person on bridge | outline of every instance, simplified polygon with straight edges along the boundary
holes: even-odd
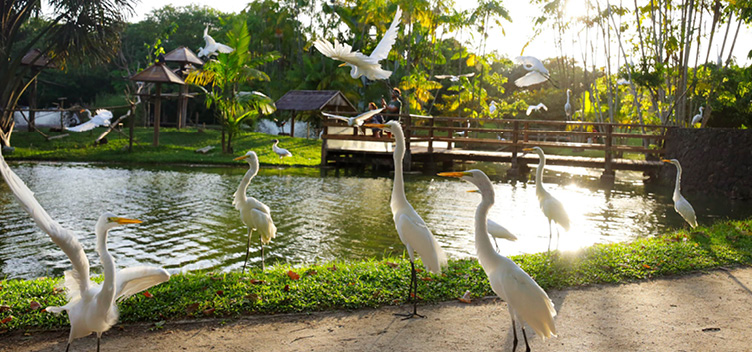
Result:
[[[382,124],[384,123],[384,119],[382,115],[377,114],[365,121],[365,123],[372,124]],[[382,130],[378,128],[372,128],[372,133],[374,137],[381,138],[382,136]],[[369,111],[378,109],[377,104],[373,102],[369,102]]]
[[[387,114],[395,114],[398,116],[386,116],[385,120],[388,122],[394,120],[400,120],[401,109],[402,105],[401,98],[401,93],[400,89],[395,87],[391,92],[391,101],[387,104],[382,95],[381,103],[384,110]],[[387,136],[391,138],[391,133],[387,130]]]

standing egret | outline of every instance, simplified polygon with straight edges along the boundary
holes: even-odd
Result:
[[[448,79],[452,82],[458,82],[460,79],[460,77],[465,77],[470,78],[468,77],[472,77],[476,74],[473,72],[469,73],[456,75],[450,75],[452,74],[446,75],[434,75],[435,78],[440,79],[445,79],[450,78]]]
[[[246,192],[252,178],[257,174],[259,167],[258,157],[254,151],[249,151],[244,155],[236,158],[233,160],[244,160],[248,162],[249,168],[240,183],[237,190],[234,194],[233,204],[240,213],[241,220],[248,228],[248,240],[245,261],[243,267],[243,273],[246,267],[249,256],[252,232],[257,230],[260,234],[262,263],[262,270],[265,270],[264,257],[264,245],[269,243],[271,239],[275,237],[277,229],[272,220],[269,207],[264,204],[253,197],[247,197]]]
[[[704,107],[700,106],[702,107],[699,107],[699,113],[694,116],[691,122],[691,126],[693,126],[697,123],[699,123],[702,121],[703,117],[703,113]]]
[[[536,105],[529,105],[526,112],[526,115],[529,116],[533,111],[538,112],[542,109],[546,111],[548,110],[546,105],[543,104],[545,103],[540,103]]]
[[[88,259],[75,235],[55,221],[36,200],[33,193],[9,167],[0,153],[0,171],[9,187],[21,205],[39,227],[49,235],[53,242],[60,247],[72,263],[73,269],[65,272],[65,287],[67,291],[68,304],[61,307],[47,307],[45,311],[58,314],[66,310],[71,326],[66,352],[73,340],[93,333],[97,333],[97,351],[99,351],[101,335],[117,322],[119,314],[116,301],[134,294],[168,280],[170,276],[168,272],[161,268],[142,266],[126,268],[116,272],[115,262],[106,245],[109,230],[117,226],[140,223],[139,220],[118,217],[108,211],[102,214],[95,225],[96,249],[100,257],[104,273],[104,281],[99,285],[90,280]]]
[[[516,241],[517,237],[508,230],[499,224],[489,218],[487,221],[488,234],[494,238],[494,242],[498,251],[498,244],[495,239],[505,239],[511,241]]]
[[[680,187],[682,171],[682,167],[677,159],[663,159],[662,161],[666,163],[670,163],[676,166],[677,172],[675,183],[675,187],[673,195],[674,207],[677,213],[679,213],[686,222],[693,228],[697,226],[696,214],[692,206],[680,193]]]
[[[371,80],[388,79],[391,75],[393,71],[387,71],[381,68],[380,61],[386,59],[397,37],[397,32],[401,17],[402,11],[398,6],[393,21],[381,40],[371,54],[367,56],[357,51],[352,51],[352,47],[347,44],[339,44],[335,38],[333,46],[330,42],[319,39],[314,41],[314,45],[322,54],[335,60],[344,61],[339,67],[346,66],[351,67],[351,77],[355,79],[364,76]]]
[[[571,90],[569,89],[568,88],[566,92],[567,94],[567,100],[564,106],[564,110],[567,120],[571,120],[570,119],[572,115],[573,111],[572,105],[570,103],[570,96]]]
[[[203,38],[205,41],[205,46],[200,48],[197,54],[198,57],[205,57],[207,58],[213,55],[216,56],[217,52],[222,53],[230,53],[234,51],[233,48],[221,43],[217,43],[208,33],[209,25],[206,25],[205,29],[203,33]]]
[[[549,72],[543,65],[541,61],[532,56],[519,56],[514,59],[518,64],[522,64],[525,69],[529,72],[524,76],[519,78],[514,82],[517,87],[525,87],[551,80]]]
[[[381,112],[385,108],[378,108],[380,109],[370,110],[356,116],[352,117],[348,117],[322,112],[322,116],[323,115],[332,119],[336,119],[344,121],[350,126],[360,127],[364,122],[373,116]]]
[[[108,110],[104,109],[100,109],[96,110],[96,115],[92,117],[90,110],[86,109],[80,111],[88,116],[89,120],[86,122],[73,127],[66,127],[65,129],[69,131],[76,132],[81,132],[88,131],[101,126],[108,127],[113,116],[112,112]]]
[[[281,159],[284,157],[290,157],[292,156],[291,152],[290,152],[286,149],[278,147],[279,140],[278,139],[274,139],[273,150],[279,157]]]
[[[499,254],[493,250],[487,235],[487,217],[489,209],[493,206],[495,197],[493,187],[486,174],[479,170],[472,170],[464,172],[450,172],[440,173],[439,176],[460,178],[475,185],[482,196],[482,200],[477,208],[475,216],[475,243],[478,259],[488,277],[493,291],[507,303],[509,313],[511,318],[514,337],[512,352],[516,349],[518,341],[516,331],[516,321],[521,321],[521,329],[526,345],[526,351],[530,351],[524,326],[525,322],[542,338],[556,337],[556,330],[554,318],[557,314],[553,303],[542,288],[523,270],[515,263],[508,258]]]
[[[536,178],[535,182],[536,186],[536,193],[541,209],[548,220],[549,230],[549,239],[548,250],[550,253],[550,247],[552,235],[552,228],[551,223],[552,221],[564,228],[567,231],[569,231],[570,225],[570,220],[566,212],[562,203],[545,190],[542,184],[542,178],[545,165],[545,156],[543,150],[539,147],[534,147],[532,148],[524,148],[523,151],[528,152],[534,151],[538,155],[540,160],[536,172]],[[558,249],[559,237],[559,230],[557,226],[557,247]]]
[[[427,270],[436,274],[441,274],[442,267],[447,266],[447,260],[443,250],[422,219],[407,200],[405,195],[402,165],[406,148],[403,132],[399,121],[390,121],[385,124],[366,124],[365,127],[372,127],[384,129],[394,135],[396,146],[393,153],[394,167],[394,182],[390,205],[392,210],[394,223],[400,239],[407,249],[411,264],[411,278],[408,296],[408,301],[413,297],[413,312],[403,315],[408,319],[416,316],[425,317],[417,313],[417,282],[414,251],[418,252]]]

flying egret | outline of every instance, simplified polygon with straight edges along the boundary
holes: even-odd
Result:
[[[417,316],[425,317],[417,313],[417,280],[415,266],[415,256],[414,251],[418,252],[427,270],[436,274],[441,274],[442,267],[447,266],[447,259],[443,250],[422,219],[407,200],[405,195],[402,164],[406,149],[404,135],[399,121],[390,121],[385,124],[366,124],[365,127],[371,127],[380,128],[390,132],[394,135],[396,146],[393,153],[394,167],[394,182],[390,205],[392,210],[394,223],[400,239],[407,249],[411,264],[411,278],[408,296],[408,301],[413,297],[413,312],[403,315],[407,319]]]
[[[322,112],[322,115],[326,116],[331,119],[336,119],[344,121],[350,126],[360,127],[364,122],[373,116],[381,112],[385,108],[379,108],[379,109],[367,111],[359,115],[352,117],[348,117]]]
[[[549,72],[543,65],[541,61],[532,56],[519,56],[514,59],[518,64],[522,64],[525,69],[529,71],[526,75],[515,80],[515,85],[518,87],[525,87],[551,80]]]
[[[274,139],[273,150],[279,157],[281,159],[284,157],[290,157],[292,156],[291,152],[290,152],[286,149],[278,147],[279,140],[278,139]]]
[[[571,118],[573,111],[572,105],[570,103],[570,96],[571,90],[569,89],[568,88],[566,92],[567,94],[567,100],[564,106],[564,110],[567,120],[568,120]]]
[[[700,106],[702,107],[699,107],[699,113],[694,116],[691,122],[691,126],[693,126],[696,124],[701,122],[703,118],[703,113],[704,107]]]
[[[113,257],[108,251],[106,243],[109,230],[117,226],[140,223],[139,220],[118,217],[108,211],[102,214],[95,225],[96,249],[100,257],[104,274],[104,281],[99,285],[90,280],[88,259],[74,233],[64,228],[50,216],[35,198],[33,193],[9,167],[0,153],[0,171],[9,187],[21,205],[39,227],[49,235],[53,242],[60,247],[72,263],[73,269],[65,272],[65,287],[67,291],[68,304],[61,307],[47,307],[45,311],[58,314],[66,310],[71,326],[66,352],[73,340],[93,333],[97,333],[97,351],[99,351],[101,335],[118,321],[117,301],[168,280],[170,276],[168,272],[161,268],[142,266],[127,268],[117,271]]]
[[[230,53],[234,51],[233,48],[221,43],[217,43],[208,33],[209,25],[206,25],[205,29],[203,33],[203,38],[205,41],[205,46],[200,48],[197,54],[198,57],[209,57],[213,55],[217,55],[217,52],[222,53]]]
[[[521,321],[521,329],[526,345],[526,351],[530,351],[524,326],[525,322],[542,338],[556,337],[556,330],[554,318],[557,314],[553,303],[545,292],[529,275],[510,259],[497,253],[492,248],[487,235],[487,217],[489,209],[493,206],[495,197],[493,187],[487,176],[481,170],[472,170],[464,172],[450,172],[440,173],[439,176],[460,178],[475,185],[482,197],[475,214],[475,245],[478,258],[488,278],[493,291],[503,300],[507,302],[509,314],[511,318],[514,337],[512,352],[516,349],[518,341],[516,331],[516,321]]]
[[[371,80],[388,79],[391,75],[393,71],[387,71],[381,68],[380,61],[386,59],[397,37],[397,32],[401,17],[402,11],[398,6],[393,21],[381,40],[371,54],[367,56],[357,51],[353,51],[350,45],[344,43],[340,44],[335,38],[333,46],[330,42],[319,39],[314,41],[314,45],[321,53],[330,58],[345,62],[339,67],[346,66],[351,67],[351,77],[355,79],[364,76]]]
[[[542,109],[546,111],[548,110],[546,105],[543,104],[545,103],[540,103],[536,105],[529,105],[526,112],[526,115],[529,116],[533,111],[538,112]]]
[[[570,220],[566,212],[562,203],[545,190],[542,184],[542,178],[545,165],[545,156],[543,150],[539,147],[535,147],[531,148],[524,148],[523,151],[528,152],[534,151],[538,155],[540,160],[536,172],[536,178],[535,182],[536,186],[536,194],[541,208],[545,216],[548,220],[549,230],[549,239],[548,250],[550,253],[550,247],[552,235],[552,228],[551,223],[552,221],[564,228],[567,231],[569,231],[570,225]],[[558,249],[559,237],[559,230],[557,226],[557,247]]]
[[[88,131],[101,126],[108,127],[113,116],[112,112],[108,110],[104,109],[100,109],[96,110],[96,115],[92,117],[90,110],[84,109],[79,112],[81,112],[88,116],[89,120],[86,122],[73,127],[66,127],[65,129],[69,131],[76,132],[81,132]]]
[[[452,74],[446,75],[434,75],[435,78],[440,79],[445,79],[450,78],[448,79],[452,82],[458,82],[460,79],[460,77],[472,77],[476,74],[473,72],[470,73],[457,75],[450,75]]]
[[[511,241],[516,241],[517,237],[508,230],[501,225],[490,219],[488,219],[487,222],[488,233],[494,238],[494,242],[498,251],[498,244],[495,239],[505,239]]]
[[[692,206],[680,193],[680,187],[682,171],[682,167],[677,159],[663,159],[662,162],[670,163],[676,166],[677,172],[675,183],[675,187],[673,195],[674,207],[677,213],[679,213],[686,222],[693,228],[697,226],[696,214]]]
[[[233,204],[240,213],[241,220],[248,228],[248,240],[245,261],[243,267],[243,273],[246,267],[249,256],[252,232],[257,230],[260,234],[262,263],[262,270],[265,270],[264,259],[264,245],[269,243],[276,235],[276,227],[272,220],[269,207],[264,204],[253,197],[247,197],[246,192],[250,182],[257,173],[259,169],[259,163],[257,155],[254,151],[249,151],[244,155],[236,158],[233,160],[244,160],[248,162],[249,168],[240,183],[237,190],[234,194]]]

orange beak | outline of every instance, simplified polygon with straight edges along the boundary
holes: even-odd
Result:
[[[236,161],[246,159],[247,157],[247,155],[245,155],[232,159]]]
[[[119,224],[138,224],[143,222],[141,220],[125,218],[117,217],[111,217],[110,216],[109,221],[118,223]]]
[[[451,177],[460,178],[464,176],[469,176],[472,174],[468,172],[443,172],[437,174],[438,176],[447,177]]]

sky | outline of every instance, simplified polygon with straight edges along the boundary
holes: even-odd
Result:
[[[504,21],[504,32],[499,28],[491,28],[487,48],[489,52],[495,50],[501,54],[511,58],[521,55],[524,45],[534,36],[533,22],[538,13],[538,8],[527,1],[510,0],[503,3],[512,18],[512,23]],[[136,7],[136,15],[128,20],[134,23],[144,19],[147,13],[170,4],[177,7],[193,4],[209,6],[224,12],[240,12],[250,0],[142,0]],[[544,31],[529,44],[524,50],[524,55],[531,55],[542,59],[557,56],[554,46],[554,39],[552,33]],[[740,65],[745,66],[752,64],[752,60],[746,58],[747,54],[752,48],[752,29],[743,26],[735,46],[734,55]],[[574,56],[577,61],[581,62],[581,48],[570,39],[564,42],[565,52],[568,56]],[[584,1],[570,0],[567,5],[567,15],[584,15]],[[456,0],[458,10],[463,10],[475,7],[478,3],[474,0]],[[460,38],[475,44],[480,38],[473,39],[466,33],[467,38]],[[716,50],[711,49],[711,60],[714,60]],[[728,53],[723,54],[724,59]],[[704,47],[701,52],[706,52]]]

